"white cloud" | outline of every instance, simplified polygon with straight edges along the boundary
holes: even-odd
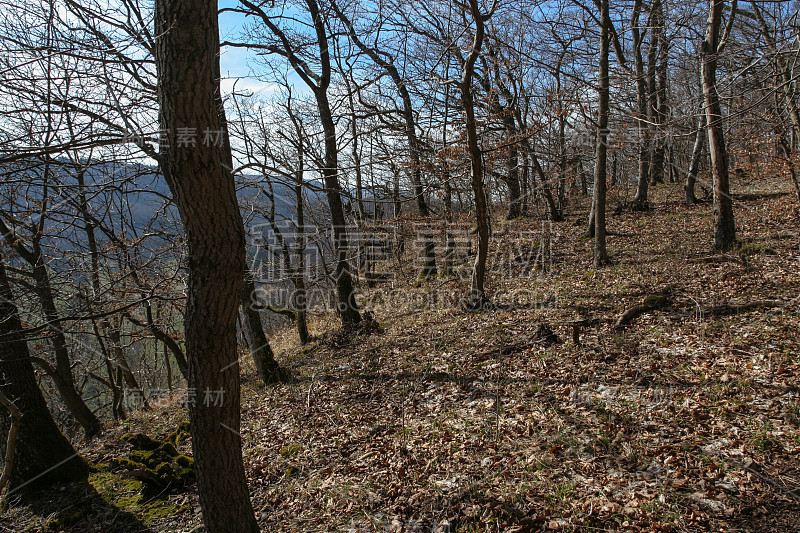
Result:
[[[224,95],[231,94],[234,90],[239,93],[258,95],[268,95],[280,89],[280,86],[276,83],[260,81],[252,78],[223,78],[221,81],[221,90]]]

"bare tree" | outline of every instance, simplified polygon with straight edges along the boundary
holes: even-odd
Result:
[[[718,59],[728,40],[735,16],[737,0],[733,0],[726,24],[722,26],[725,0],[709,0],[709,14],[705,38],[701,46],[702,80],[710,159],[713,184],[714,238],[714,247],[719,250],[730,250],[736,243],[736,232],[729,186],[728,154],[726,149],[721,106],[717,87],[716,74]]]
[[[9,479],[8,491],[30,494],[40,487],[50,485],[55,482],[85,481],[88,475],[89,468],[55,424],[36,380],[26,339],[4,264],[0,261],[0,373],[4,382],[0,388],[22,414]],[[10,429],[3,419],[0,423],[5,428],[4,435]]]
[[[475,114],[475,104],[472,83],[476,61],[480,54],[485,35],[485,24],[490,18],[496,6],[496,2],[486,13],[482,12],[478,0],[469,0],[469,11],[475,26],[471,47],[462,64],[461,76],[458,82],[465,119],[470,167],[471,184],[474,196],[478,241],[478,246],[467,303],[470,309],[482,309],[488,302],[485,291],[486,266],[489,244],[489,218],[486,194],[485,190],[483,156],[480,145]]]
[[[226,165],[230,158],[223,146],[178,143],[178,129],[191,128],[195,131],[224,131],[220,117],[219,70],[219,35],[216,2],[205,0],[157,0],[155,9],[156,57],[158,72],[159,115],[164,147],[162,170],[172,191],[185,228],[189,262],[189,282],[185,324],[190,387],[202,394],[217,394],[217,401],[209,401],[207,396],[190,407],[192,442],[204,521],[208,531],[258,531],[247,487],[241,453],[240,418],[240,384],[235,325],[245,268],[243,224],[236,197],[232,170]]]
[[[309,17],[312,30],[312,42],[316,50],[314,55],[320,70],[314,71],[308,61],[302,57],[296,45],[286,33],[261,6],[247,0],[241,0],[244,11],[257,17],[274,37],[276,41],[269,43],[246,43],[242,45],[260,49],[284,57],[290,64],[296,73],[314,95],[324,133],[324,165],[322,169],[333,230],[336,259],[335,274],[338,308],[343,325],[352,325],[361,321],[361,315],[356,301],[348,256],[349,244],[339,174],[337,134],[328,94],[332,79],[331,49],[324,17],[317,0],[305,0],[303,5]]]
[[[607,177],[608,131],[610,106],[610,92],[609,61],[612,25],[609,9],[609,0],[594,0],[600,11],[599,23],[600,27],[600,42],[598,88],[598,117],[595,150],[595,162],[592,207],[592,213],[590,224],[593,230],[594,240],[594,264],[598,267],[608,262],[608,257],[606,245],[606,199]]]

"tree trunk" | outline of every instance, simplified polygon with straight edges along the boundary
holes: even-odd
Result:
[[[531,149],[530,156],[531,162],[534,168],[535,174],[539,176],[539,187],[548,209],[549,220],[553,222],[559,222],[563,220],[563,217],[561,212],[556,204],[549,186],[547,182],[547,178],[535,153]]]
[[[506,161],[508,173],[504,180],[509,190],[509,207],[507,215],[507,220],[512,220],[518,218],[522,215],[522,194],[520,184],[519,169],[520,167],[518,150],[512,146],[508,157]]]
[[[720,52],[720,32],[725,0],[710,0],[708,21],[706,35],[701,47],[702,77],[703,90],[713,185],[714,241],[714,246],[717,250],[726,251],[732,249],[736,242],[736,235],[732,201],[729,191],[729,179],[728,156],[724,136],[721,107],[716,84],[716,71],[718,56]],[[734,16],[733,11],[730,16]]]
[[[296,251],[297,257],[293,282],[295,291],[294,296],[293,308],[296,314],[296,325],[299,337],[300,343],[304,345],[309,342],[309,335],[307,323],[307,303],[305,281],[305,251],[306,243],[304,218],[305,218],[303,193],[304,155],[302,145],[298,145],[298,166],[295,176],[295,189],[296,211],[298,234],[296,238]],[[302,133],[300,126],[295,121],[296,131],[299,137]]]
[[[33,252],[37,260],[33,263],[32,273],[36,283],[36,292],[48,324],[48,328],[55,355],[55,365],[45,369],[47,373],[52,379],[61,397],[68,409],[83,429],[87,438],[91,438],[101,432],[101,423],[97,417],[86,404],[77,390],[72,373],[68,346],[59,315],[57,310],[49,276],[40,250],[37,244]]]
[[[666,60],[667,44],[665,39],[663,5],[662,0],[654,0],[651,9],[650,26],[652,27],[650,48],[648,54],[648,59],[651,117],[655,130],[655,137],[651,145],[652,151],[650,165],[650,181],[652,185],[664,183],[665,147],[666,141],[663,127],[666,120]]]
[[[178,145],[178,130],[188,127],[197,132],[224,130],[219,114],[219,38],[216,2],[209,0],[155,0],[156,60],[159,76],[159,108],[164,173],[183,221],[188,249],[189,282],[185,324],[186,349],[189,367],[189,388],[197,392],[196,401],[189,401],[192,439],[200,500],[206,531],[259,531],[249,497],[241,455],[240,416],[240,385],[235,325],[245,271],[245,248],[244,229],[236,197],[233,177],[227,163],[230,157],[222,146]]]
[[[650,136],[650,127],[647,122],[648,116],[648,89],[645,77],[644,63],[641,50],[644,36],[640,28],[640,15],[642,7],[642,0],[635,0],[631,21],[632,25],[634,63],[637,91],[637,124],[639,135],[637,189],[633,204],[634,209],[642,210],[648,208],[649,166]]]
[[[88,475],[88,466],[60,431],[51,416],[36,380],[27,343],[22,333],[22,326],[4,265],[0,262],[0,334],[4,339],[0,344],[0,374],[4,380],[0,389],[16,406],[22,414],[21,423],[17,438],[8,488],[9,494],[17,492],[24,495],[35,494],[34,490],[43,487],[50,487],[53,483],[85,481]],[[8,427],[4,427],[2,445],[4,451]]]
[[[609,11],[609,0],[601,0],[601,36],[599,66],[598,123],[594,180],[593,202],[594,210],[594,264],[598,267],[608,262],[608,257],[606,247],[606,213],[607,147],[610,98],[609,57],[611,21]]]
[[[252,298],[255,293],[255,285],[251,276],[245,275],[244,287],[241,294],[240,321],[243,335],[249,348],[259,377],[264,384],[276,383],[285,380],[287,375],[280,367],[275,359],[262,324],[259,310],[254,309]]]
[[[697,130],[692,152],[689,168],[687,172],[685,186],[685,201],[686,205],[694,205],[697,201],[695,189],[696,189],[696,181],[703,150],[705,139],[707,135],[706,130],[706,118],[704,112],[698,118]]]
[[[485,293],[486,264],[488,255],[489,227],[488,208],[484,185],[484,171],[481,151],[478,138],[474,99],[472,91],[472,80],[474,72],[474,67],[482,46],[484,37],[484,22],[488,17],[481,13],[477,0],[469,0],[470,10],[476,26],[471,50],[463,66],[460,87],[462,102],[466,117],[465,124],[470,162],[471,184],[474,196],[475,210],[478,238],[478,248],[471,281],[470,291],[467,301],[468,309],[480,309],[486,306],[487,300]]]
[[[349,249],[346,222],[341,197],[342,192],[338,179],[338,162],[336,136],[336,130],[327,96],[324,91],[318,89],[315,93],[321,117],[325,138],[325,168],[322,169],[328,202],[331,213],[331,221],[333,229],[334,247],[336,255],[335,276],[338,306],[338,310],[343,326],[354,325],[362,320],[355,298],[350,266],[347,255]]]
[[[123,350],[119,322],[113,325],[105,321],[104,326],[109,335],[109,339],[111,343],[110,349],[118,366],[121,370],[124,382],[130,391],[134,391],[141,400],[143,409],[149,409],[149,404],[133,372],[128,363]]]

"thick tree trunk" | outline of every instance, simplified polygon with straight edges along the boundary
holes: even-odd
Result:
[[[716,70],[720,44],[719,46],[722,16],[724,8],[724,0],[710,0],[709,14],[706,35],[701,48],[702,72],[702,80],[713,185],[714,241],[715,248],[723,251],[730,250],[736,244],[736,235],[732,201],[729,190],[729,179],[728,156],[724,136],[721,107],[716,85]]]
[[[245,271],[244,231],[236,197],[233,179],[224,147],[178,144],[178,130],[188,127],[196,132],[224,130],[219,115],[219,39],[216,2],[209,0],[155,0],[156,58],[159,76],[160,127],[162,132],[164,172],[183,221],[188,249],[189,284],[185,323],[186,348],[189,367],[189,387],[197,393],[196,402],[189,401],[192,439],[200,500],[206,529],[213,532],[223,531],[258,532],[258,528],[249,497],[241,455],[240,416],[240,385],[235,325]]]
[[[88,466],[62,434],[53,420],[36,380],[27,343],[21,332],[22,326],[4,265],[0,262],[0,335],[4,338],[0,345],[0,374],[3,382],[0,389],[16,406],[22,414],[21,424],[17,436],[12,468],[8,484],[9,493],[33,494],[35,489],[52,486],[52,483],[86,481],[88,474]],[[4,428],[1,447],[4,451],[8,427]]]

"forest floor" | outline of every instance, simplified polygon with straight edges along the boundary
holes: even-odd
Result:
[[[756,181],[735,184],[735,210],[740,250],[726,254],[712,253],[711,205],[683,206],[681,184],[658,186],[654,191],[654,208],[646,212],[617,211],[611,190],[608,245],[612,264],[597,270],[592,264],[592,242],[584,239],[586,203],[572,206],[567,221],[552,225],[533,218],[495,224],[488,289],[497,309],[470,313],[458,306],[469,279],[443,278],[417,282],[412,261],[403,263],[392,289],[371,289],[360,297],[372,307],[382,331],[353,337],[334,335],[333,319],[315,321],[316,340],[301,348],[290,327],[272,340],[280,361],[298,378],[294,383],[263,387],[245,362],[242,433],[245,464],[257,517],[263,531],[521,532],[554,531],[797,532],[800,518],[800,207],[787,183]],[[0,530],[136,531],[202,531],[196,490],[146,500],[114,472],[93,477],[101,502],[69,519],[68,501],[54,489],[51,507],[13,507],[0,518]],[[100,465],[127,450],[120,434],[134,430],[163,438],[187,415],[177,404],[135,414],[123,427],[114,427],[81,452]],[[620,314],[658,293],[666,296],[661,305],[634,318],[626,327],[614,328]],[[584,321],[575,344],[574,321]]]

